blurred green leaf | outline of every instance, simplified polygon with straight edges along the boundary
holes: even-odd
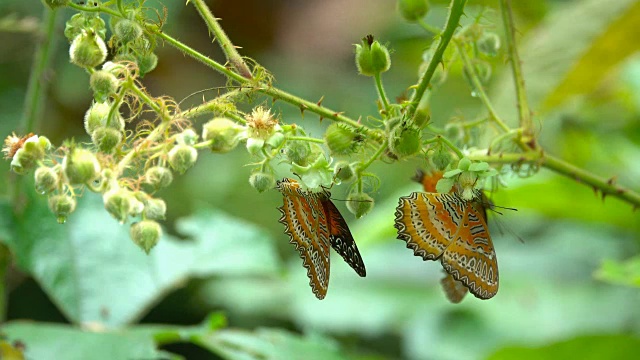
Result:
[[[521,360],[554,359],[580,359],[585,360],[628,359],[633,358],[637,355],[640,348],[640,339],[627,335],[593,335],[589,336],[579,337],[545,346],[535,348],[531,347],[510,347],[504,348],[496,352],[487,358],[488,360],[517,359]]]
[[[599,270],[595,273],[595,277],[601,280],[606,281],[611,283],[635,287],[640,287],[640,255],[624,261],[605,260]]]
[[[347,359],[339,350],[335,342],[317,335],[302,336],[278,329],[259,329],[254,332],[238,330],[223,330],[199,338],[196,342],[206,348],[229,360],[278,360],[283,359],[298,360],[334,360]]]
[[[201,277],[220,275],[274,274],[279,265],[269,236],[252,225],[219,212],[203,211],[178,221],[176,228],[189,238],[181,241],[167,234],[147,257],[129,238],[128,227],[119,224],[106,213],[99,198],[93,194],[86,194],[78,204],[78,209],[63,226],[57,223],[47,208],[44,198],[31,198],[23,212],[15,218],[15,234],[7,239],[19,266],[33,276],[56,304],[70,320],[77,323],[98,322],[113,326],[128,323],[139,317],[170,290],[176,288],[193,276]]]

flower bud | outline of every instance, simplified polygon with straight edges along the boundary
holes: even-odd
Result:
[[[141,77],[152,71],[156,68],[158,61],[158,56],[154,53],[149,51],[142,54],[138,55],[137,62],[140,74]]]
[[[308,142],[302,141],[288,141],[283,151],[288,160],[293,163],[302,166],[308,165],[310,158],[312,154],[310,146]]]
[[[108,127],[123,131],[125,126],[124,120],[121,116],[118,109],[114,110],[109,122],[108,120],[112,105],[108,102],[96,102],[89,108],[85,114],[84,121],[85,131],[91,136],[96,129],[100,127]]]
[[[11,165],[11,170],[18,174],[21,174],[35,167],[37,163],[43,159],[46,151],[51,147],[50,141],[45,137],[31,134],[21,138],[16,136],[15,134],[8,136],[5,140],[5,146],[3,149],[7,158],[12,158]]]
[[[275,185],[275,181],[274,177],[270,173],[262,172],[256,172],[251,174],[249,181],[250,185],[256,189],[260,193],[270,189],[273,189]]]
[[[150,220],[164,220],[166,212],[166,203],[161,199],[151,198],[147,198],[144,203],[143,218]]]
[[[37,192],[41,194],[45,194],[49,193],[53,191],[58,187],[59,181],[59,177],[58,173],[54,168],[43,166],[40,167],[35,170],[35,187]]]
[[[373,76],[380,73],[385,72],[390,68],[391,63],[388,49],[377,41],[373,41],[373,35],[369,35],[362,40],[362,44],[356,44],[356,63],[359,73],[366,76]]]
[[[497,56],[498,52],[500,48],[500,38],[496,33],[490,32],[485,31],[481,37],[477,42],[477,47],[480,52],[488,56],[494,57]]]
[[[64,157],[62,165],[65,174],[70,184],[76,185],[85,184],[95,179],[100,172],[100,165],[95,155],[90,151],[85,149],[77,148],[72,150]]]
[[[90,30],[81,32],[78,36],[76,36],[71,45],[69,52],[71,62],[81,67],[90,68],[96,67],[105,61],[107,54],[107,50],[105,42],[101,37],[97,35],[95,31]]]
[[[358,134],[356,130],[346,125],[336,123],[332,123],[327,129],[324,136],[327,146],[331,152],[332,155],[349,155],[355,153],[363,142],[365,138],[360,134]]]
[[[151,220],[142,220],[131,225],[130,232],[131,238],[135,244],[141,248],[148,254],[153,247],[155,247],[159,240],[162,235],[162,230],[159,223],[155,221]]]
[[[105,70],[98,70],[93,73],[90,78],[90,86],[94,94],[95,100],[99,102],[105,102],[111,95],[115,94],[119,85],[119,82],[115,75]]]
[[[57,8],[66,6],[69,2],[71,0],[42,0],[44,4],[52,9],[56,9]]]
[[[409,22],[416,22],[424,17],[427,13],[429,9],[429,2],[426,0],[397,0],[397,10],[403,18]]]
[[[92,133],[91,137],[94,144],[98,149],[100,151],[104,153],[112,153],[115,149],[121,143],[123,138],[122,133],[118,130],[112,128],[104,127],[99,127]]]
[[[152,186],[156,190],[167,187],[172,183],[173,179],[173,175],[169,169],[161,166],[155,166],[148,169],[145,174],[144,182]]]
[[[198,155],[197,151],[194,147],[186,145],[176,145],[169,151],[168,156],[168,160],[171,167],[176,171],[181,174],[193,166],[197,160]]]
[[[76,204],[76,200],[72,197],[68,195],[54,195],[49,197],[48,201],[49,207],[56,217],[58,223],[62,223],[66,222],[67,217],[75,210]]]
[[[121,223],[126,221],[128,216],[135,216],[141,213],[144,209],[144,204],[138,200],[133,192],[127,189],[119,188],[115,188],[103,194],[103,200],[105,208],[113,217]]]
[[[334,176],[342,181],[350,181],[355,175],[355,169],[350,165],[348,161],[338,161],[334,167]]]
[[[402,123],[401,123],[392,130],[389,139],[389,149],[394,156],[401,158],[413,155],[420,151],[421,145],[421,133],[418,128]]]
[[[352,192],[347,198],[347,209],[358,218],[362,217],[372,210],[374,206],[374,200],[368,194],[360,192]]]
[[[121,42],[125,44],[129,43],[139,38],[143,33],[141,26],[137,23],[131,20],[127,19],[122,19],[117,22],[113,28],[114,29],[114,33]]]
[[[443,145],[438,145],[436,148],[434,153],[431,159],[436,168],[441,171],[446,169],[449,164],[451,163],[452,157],[451,155]]]
[[[176,136],[176,143],[182,145],[189,145],[191,146],[196,144],[198,139],[198,135],[197,134],[193,129],[189,128],[184,130],[181,133]]]
[[[203,139],[206,141],[211,141],[210,146],[211,151],[220,153],[224,153],[230,151],[236,147],[240,139],[239,135],[243,128],[231,120],[226,118],[215,118],[203,125]]]

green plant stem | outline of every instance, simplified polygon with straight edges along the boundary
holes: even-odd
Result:
[[[209,29],[213,32],[216,39],[219,43],[229,63],[237,70],[239,74],[248,79],[252,79],[252,75],[251,71],[242,58],[222,28],[219,23],[205,3],[204,0],[192,0],[192,2],[207,25]]]
[[[389,102],[383,86],[380,73],[376,73],[374,76],[376,87],[381,101],[383,106],[383,108],[388,115],[389,111]]]
[[[458,25],[463,12],[466,0],[452,0],[449,7],[449,12],[445,27],[440,37],[439,42],[427,69],[419,81],[411,98],[407,113],[409,117],[413,118],[414,117],[419,103],[427,89],[438,65],[442,62],[443,55]]]
[[[462,61],[465,69],[472,83],[473,90],[486,107],[489,112],[491,120],[497,124],[504,132],[509,132],[510,128],[503,122],[495,110],[485,91],[481,81],[470,59],[466,53],[464,48],[459,42],[454,40],[454,43]]]
[[[428,32],[433,33],[431,34],[437,35],[440,33],[440,29],[426,23],[423,19],[419,19],[417,22],[418,26],[419,25]]]
[[[506,46],[509,57],[514,78],[516,93],[520,124],[523,133],[525,144],[533,139],[533,128],[530,109],[528,103],[523,74],[515,40],[515,29],[511,7],[511,0],[500,0],[502,17],[505,29],[506,39]]]
[[[383,143],[371,157],[370,159],[369,159],[357,169],[358,173],[358,174],[362,174],[369,166],[375,162],[379,157],[387,148],[387,142]]]
[[[313,138],[309,137],[293,136],[286,137],[287,142],[288,141],[303,141],[315,143],[324,143],[324,140],[322,139]]]
[[[444,136],[440,135],[437,135],[437,136],[433,138],[426,141],[424,142],[427,144],[437,142],[443,143],[449,148],[456,153],[457,157],[461,160],[464,156],[464,155],[460,149],[452,143],[449,139]]]
[[[68,8],[69,7],[80,11],[91,12],[98,12],[108,14],[114,16],[118,18],[122,18],[122,16],[119,12],[115,11],[108,7],[100,6],[87,6],[79,5],[71,1],[67,3]]]

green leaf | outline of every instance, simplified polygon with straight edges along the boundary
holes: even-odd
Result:
[[[469,171],[474,172],[481,172],[489,170],[490,167],[488,163],[486,162],[474,162],[476,163],[472,163],[469,167]]]
[[[640,339],[629,335],[594,335],[579,337],[565,341],[557,342],[550,345],[535,348],[525,347],[510,347],[501,349],[487,358],[490,360],[515,359],[524,360],[545,359],[549,360],[554,359],[574,359],[578,358],[584,360],[628,359],[631,354],[637,354],[637,351],[640,346]]]
[[[601,280],[616,284],[624,285],[634,287],[640,287],[640,256],[636,256],[625,261],[605,260],[595,274],[595,277]]]
[[[436,186],[436,190],[438,193],[442,193],[446,194],[450,192],[455,183],[455,181],[451,178],[442,178],[437,182]]]
[[[223,330],[199,338],[196,342],[200,345],[216,353],[223,358],[230,360],[277,360],[281,359],[328,360],[336,360],[347,359],[341,353],[335,343],[326,338],[318,336],[302,336],[278,329],[259,329],[253,332],[238,330]]]
[[[8,242],[21,269],[32,275],[69,320],[76,323],[96,322],[111,326],[129,323],[140,317],[169,291],[178,287],[191,277],[205,277],[213,275],[229,275],[274,274],[279,266],[270,237],[250,224],[218,212],[202,211],[177,223],[176,229],[189,238],[183,242],[169,235],[164,236],[148,256],[133,244],[128,233],[128,227],[119,224],[107,214],[99,198],[89,193],[79,203],[76,211],[65,225],[58,224],[47,208],[44,198],[31,199],[22,214],[15,217],[15,234]]]
[[[457,168],[452,170],[451,170],[444,173],[443,176],[445,178],[450,178],[463,172],[463,170]]]

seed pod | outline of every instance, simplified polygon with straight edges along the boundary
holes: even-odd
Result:
[[[84,149],[78,148],[72,150],[64,157],[62,165],[66,177],[70,184],[75,185],[82,185],[94,180],[100,172],[100,165],[95,155],[91,151]]]
[[[162,230],[159,223],[155,221],[151,220],[142,220],[131,225],[130,232],[130,236],[134,243],[142,249],[148,254],[152,248],[156,246],[159,240],[162,235]]]

